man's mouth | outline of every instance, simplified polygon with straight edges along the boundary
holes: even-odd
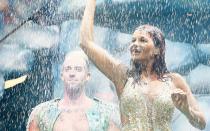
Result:
[[[78,79],[76,78],[72,78],[70,77],[66,79],[69,81],[78,81]]]
[[[79,82],[77,81],[79,80],[69,79],[68,82],[75,83]]]

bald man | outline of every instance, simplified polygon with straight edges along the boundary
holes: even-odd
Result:
[[[89,69],[88,66],[89,66],[87,57],[82,52],[78,51],[74,51],[66,55],[64,62],[62,66],[61,77],[64,84],[64,97],[61,99],[57,99],[46,102],[39,105],[35,107],[31,114],[29,118],[27,130],[30,131],[109,131],[118,131],[119,129],[115,125],[110,119],[110,111],[103,102],[96,99],[94,100],[87,97],[84,90],[86,84],[90,77]]]

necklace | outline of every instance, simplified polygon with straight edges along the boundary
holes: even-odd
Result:
[[[81,121],[85,119],[86,115],[86,113],[84,109],[73,109],[75,110],[69,109],[60,109],[61,113],[60,117],[59,115],[59,120],[62,121],[64,121],[70,117],[70,116],[74,118],[73,119],[81,120]]]
[[[143,80],[145,81],[141,80],[140,83],[140,85],[148,85],[149,83],[149,81],[147,81]]]
[[[148,87],[150,81],[146,80],[141,80],[138,82],[138,86],[139,85],[142,87]]]
[[[149,86],[149,82],[151,81],[147,81],[143,80],[145,81],[141,80],[137,82],[138,83],[134,82],[132,84],[134,89],[135,88],[137,87],[135,86],[143,88],[147,88]]]
[[[61,112],[73,113],[84,112],[86,111],[83,109],[60,109]]]

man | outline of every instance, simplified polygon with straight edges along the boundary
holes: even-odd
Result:
[[[88,60],[86,56],[82,52],[78,51],[74,51],[66,55],[62,68],[61,75],[64,85],[64,97],[61,99],[57,99],[46,102],[39,105],[35,107],[31,114],[29,118],[27,130],[30,131],[90,131],[105,131],[110,130],[114,131],[118,129],[110,119],[110,110],[101,102],[97,100],[93,100],[87,97],[84,90],[86,82],[90,79],[90,74],[88,71]]]

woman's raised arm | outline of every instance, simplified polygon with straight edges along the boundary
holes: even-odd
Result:
[[[115,85],[117,91],[119,96],[121,94],[122,90],[127,79],[126,73],[127,69],[124,65],[120,64],[122,63],[111,56],[111,55],[102,48],[98,46],[94,43],[93,31],[94,25],[94,17],[96,5],[96,0],[87,0],[86,8],[85,9],[84,14],[81,25],[80,36],[80,45],[83,50],[87,55],[92,62],[96,65],[98,69],[106,75]]]

